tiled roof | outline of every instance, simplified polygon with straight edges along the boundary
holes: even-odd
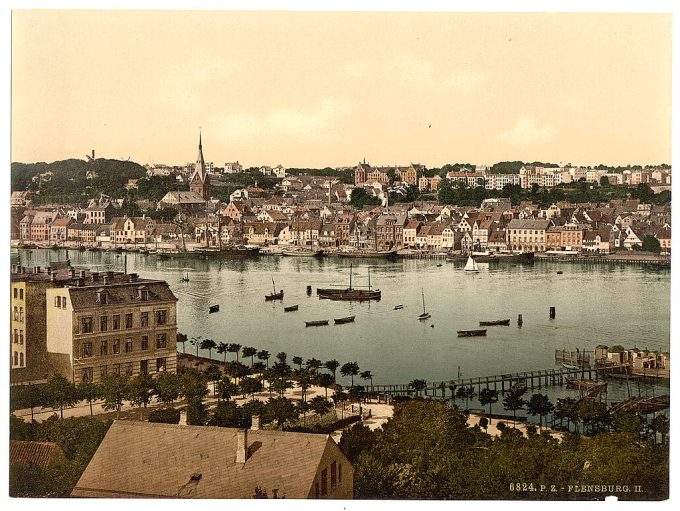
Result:
[[[308,498],[323,453],[327,448],[338,449],[328,435],[259,430],[247,430],[249,456],[245,463],[236,463],[238,429],[232,428],[189,426],[115,420],[72,493],[75,497],[110,497],[114,496],[137,497],[251,498],[256,487],[267,489],[270,493],[275,487],[280,498]]]
[[[56,443],[50,442],[24,441],[11,440],[10,445],[10,464],[36,465],[44,468],[54,459],[63,454],[60,448]]]
[[[99,278],[96,283],[87,278],[85,287],[70,287],[69,291],[73,310],[88,309],[98,305],[97,292],[103,288],[107,294],[107,303],[111,305],[150,304],[161,302],[176,301],[176,298],[166,282],[139,279],[130,283],[118,283],[103,285],[103,279]],[[148,290],[148,300],[141,303],[138,290],[141,286]]]

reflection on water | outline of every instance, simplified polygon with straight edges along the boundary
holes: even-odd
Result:
[[[127,261],[127,272],[138,272],[142,278],[167,279],[178,298],[178,329],[190,337],[198,336],[265,349],[274,354],[281,351],[308,359],[357,361],[362,370],[372,370],[375,383],[405,383],[415,378],[437,381],[455,378],[459,367],[463,378],[554,367],[554,349],[591,350],[598,344],[668,350],[670,323],[670,270],[657,270],[634,266],[579,265],[539,262],[529,265],[480,265],[480,274],[465,274],[461,265],[424,260],[400,260],[392,261],[262,257],[258,259],[209,260],[198,258],[163,259],[136,253],[90,252],[68,251],[72,264],[88,266],[96,270],[123,270]],[[333,302],[316,298],[316,286],[347,285],[351,263],[354,286],[367,285],[369,266],[372,286],[382,290],[382,301],[366,303]],[[65,251],[48,250],[12,251],[12,263],[46,266],[50,261],[66,258]],[[489,327],[487,337],[457,338],[456,330],[477,328],[480,320],[512,319],[510,327]],[[278,289],[285,290],[284,301],[265,302],[264,296],[272,291],[272,277]],[[422,323],[415,318],[422,310],[421,288],[432,318]],[[356,323],[334,326],[332,319],[356,314]],[[304,321],[330,319],[330,326],[306,328]],[[284,313],[282,307],[299,303],[299,311]],[[211,304],[220,304],[220,313],[207,314]],[[548,319],[549,306],[556,306],[556,319]],[[517,314],[523,314],[523,327],[516,327]],[[305,293],[308,284],[315,290],[311,297]],[[394,304],[405,304],[402,310],[393,310]],[[188,271],[189,282],[180,282]]]

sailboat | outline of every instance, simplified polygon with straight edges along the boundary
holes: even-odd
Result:
[[[478,272],[480,271],[478,266],[474,259],[473,260],[472,256],[468,256],[468,259],[464,269],[465,272]]]
[[[424,290],[422,290],[423,313],[418,316],[417,319],[421,321],[425,320],[430,318],[431,316],[427,311],[426,313],[425,305],[424,294]]]
[[[273,291],[273,293],[268,294],[270,295],[265,295],[265,301],[281,300],[283,299],[284,291],[282,290],[281,289],[278,293],[276,290],[274,280],[272,277]]]
[[[381,300],[381,291],[378,289],[374,290],[371,288],[370,277],[370,267],[368,270],[368,289],[357,289],[352,287],[352,265],[350,265],[350,279],[348,288],[317,288],[317,294],[320,299],[326,299],[338,301],[358,301]]]
[[[185,273],[187,274],[183,277],[182,277],[181,281],[184,282],[189,282],[190,278],[189,280],[188,272]]]

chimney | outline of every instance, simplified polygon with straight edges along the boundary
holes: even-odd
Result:
[[[53,283],[56,279],[56,272],[52,271],[50,271],[50,279]]]
[[[103,278],[103,285],[107,286],[106,285],[108,284],[108,280],[109,280],[107,275],[106,274]]]
[[[236,463],[245,463],[247,459],[247,429],[238,429],[237,434],[237,442]]]
[[[79,273],[79,277],[80,279],[84,279],[85,277],[85,270],[80,270]]]
[[[260,416],[258,415],[253,415],[252,417],[252,421],[251,430],[259,430],[260,428]]]
[[[71,278],[75,278],[76,271],[75,268],[70,267],[69,270],[69,274]]]
[[[129,282],[133,282],[137,281],[138,275],[137,273],[132,273],[128,275],[129,279]]]
[[[93,148],[92,153],[92,158],[94,161],[95,157],[95,151]]]

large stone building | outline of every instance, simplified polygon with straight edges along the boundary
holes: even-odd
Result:
[[[10,337],[12,365],[11,383],[36,382],[45,380],[55,373],[60,373],[76,383],[84,380],[99,381],[103,375],[111,372],[132,375],[165,371],[174,372],[176,367],[176,298],[166,282],[139,278],[134,274],[115,272],[93,272],[72,267],[68,261],[56,263],[45,269],[37,267],[30,271],[25,268],[14,266],[11,276],[11,306],[12,321]]]
[[[181,425],[126,421],[114,421],[73,491],[73,497],[176,498],[249,499],[255,496],[283,499],[351,499],[353,495],[353,467],[329,435],[263,430]]]
[[[521,219],[512,219],[507,227],[506,232],[508,248],[513,251],[531,252],[546,251],[546,232],[551,223],[549,220]]]

